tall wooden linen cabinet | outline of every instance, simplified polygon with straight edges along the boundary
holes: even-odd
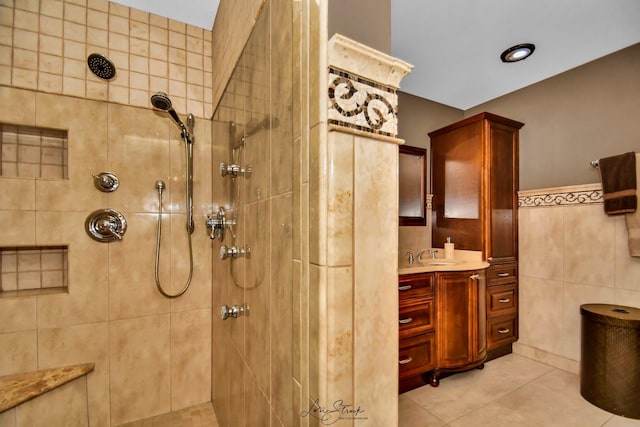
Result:
[[[485,112],[468,118],[430,133],[431,143],[432,231],[432,247],[442,247],[449,237],[457,249],[481,251],[484,259],[490,263],[487,273],[487,342],[488,360],[511,352],[512,344],[518,337],[518,226],[517,221],[518,161],[518,133],[524,124],[516,121]]]

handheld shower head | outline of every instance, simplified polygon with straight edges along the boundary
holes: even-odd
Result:
[[[172,102],[166,93],[162,92],[157,92],[151,96],[150,101],[154,108],[164,111],[168,112],[170,116],[183,133],[187,134],[187,129],[172,106]]]

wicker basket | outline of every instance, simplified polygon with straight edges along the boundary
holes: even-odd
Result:
[[[606,304],[585,304],[580,307],[582,328],[581,345],[581,367],[580,388],[581,394],[586,400],[604,410],[625,417],[640,419],[640,309]]]

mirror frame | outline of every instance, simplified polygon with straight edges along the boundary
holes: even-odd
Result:
[[[420,181],[420,189],[416,191],[414,189],[415,194],[412,194],[412,198],[419,198],[422,211],[422,216],[399,216],[399,226],[426,226],[427,223],[426,218],[427,213],[426,204],[426,191],[427,151],[425,148],[413,147],[411,146],[399,145],[399,156],[405,154],[420,157],[422,158],[421,164]],[[398,160],[398,177],[399,189],[404,186],[416,186],[415,182],[411,183],[403,182],[402,178],[402,174],[400,170],[400,160]]]

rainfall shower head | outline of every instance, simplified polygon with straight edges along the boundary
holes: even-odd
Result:
[[[182,132],[188,135],[187,129],[172,106],[172,102],[166,93],[162,92],[157,92],[151,96],[150,100],[152,105],[156,109],[168,112],[170,116],[176,124],[180,128]]]
[[[87,65],[94,75],[101,79],[106,80],[110,80],[114,78],[116,73],[116,69],[113,63],[110,59],[103,55],[97,53],[93,53],[88,56],[87,61]]]

